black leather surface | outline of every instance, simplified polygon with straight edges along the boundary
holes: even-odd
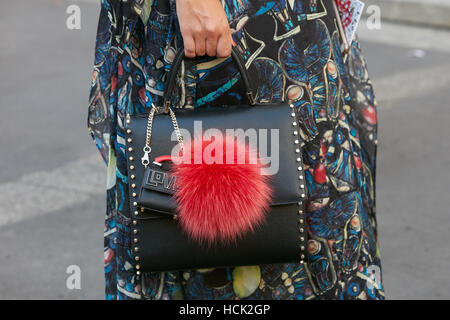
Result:
[[[170,218],[174,210],[166,210],[168,198],[166,193],[150,192],[145,196],[132,196],[133,192],[141,192],[140,188],[144,174],[144,168],[141,163],[142,151],[145,141],[147,116],[132,117],[126,127],[131,130],[127,137],[127,156],[128,166],[134,166],[134,170],[129,172],[130,184],[136,184],[136,189],[130,188],[130,209],[133,213],[138,211],[136,228],[135,245],[138,249],[140,270],[148,271],[176,270],[234,265],[251,265],[269,263],[295,262],[300,260],[301,255],[305,253],[306,239],[305,224],[299,222],[299,210],[303,210],[303,205],[297,205],[301,201],[299,185],[305,182],[298,177],[297,168],[303,164],[296,161],[302,155],[294,150],[300,146],[293,141],[301,137],[292,133],[299,128],[293,125],[292,109],[286,104],[277,105],[217,107],[213,109],[177,110],[176,114],[179,126],[192,132],[194,120],[202,120],[203,131],[209,128],[227,129],[238,128],[247,129],[251,128],[279,130],[279,170],[272,178],[271,182],[274,192],[273,202],[265,224],[255,232],[247,235],[235,244],[226,246],[220,245],[213,248],[202,247],[188,239],[182,232],[176,221]],[[158,156],[169,154],[176,142],[169,140],[173,130],[170,115],[161,114],[154,117],[151,146],[152,147],[151,160]],[[155,208],[159,207],[162,212],[142,212],[136,204],[139,198],[141,205],[151,205]],[[274,150],[269,142],[267,154],[271,155]],[[168,212],[168,218],[157,216]],[[129,146],[133,148],[132,152],[128,151]]]
[[[176,221],[170,219],[140,220],[137,226],[138,234],[145,234],[145,237],[139,237],[139,253],[141,269],[145,271],[165,271],[226,266],[251,265],[273,263],[298,262],[300,258],[300,244],[297,220],[297,212],[295,203],[290,205],[276,206],[267,218],[267,223],[253,234],[249,234],[243,239],[233,244],[226,246],[219,245],[212,248],[202,247],[188,239],[183,233]]]

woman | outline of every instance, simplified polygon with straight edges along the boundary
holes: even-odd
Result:
[[[356,40],[352,43],[347,58],[341,54],[336,16],[330,0],[294,0],[288,1],[252,0],[143,0],[127,1],[103,0],[97,36],[94,73],[91,89],[88,127],[108,168],[107,185],[107,212],[104,232],[106,292],[106,299],[384,299],[376,227],[375,204],[375,163],[377,139],[376,103],[363,58]],[[262,103],[284,100],[294,104],[300,116],[301,134],[305,142],[302,147],[307,185],[308,260],[306,264],[292,264],[221,268],[186,271],[134,274],[131,252],[130,216],[128,212],[127,169],[124,156],[124,140],[123,119],[126,114],[148,113],[151,103],[160,106],[166,73],[170,70],[176,50],[184,45],[186,56],[196,58],[186,60],[175,108],[201,108],[208,105],[223,105],[237,103],[244,99],[240,76],[231,59],[219,59],[229,56],[232,44],[240,50],[248,68],[256,74],[257,100]],[[224,83],[233,84],[225,88]]]

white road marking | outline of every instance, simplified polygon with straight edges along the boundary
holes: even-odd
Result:
[[[450,64],[429,67],[411,69],[393,74],[379,79],[373,80],[374,91],[378,101],[382,108],[384,103],[388,103],[386,105],[392,106],[392,103],[399,100],[410,99],[438,92],[450,87]]]
[[[450,65],[446,64],[432,67],[410,69],[380,78],[373,81],[376,96],[381,107],[393,106],[392,102],[404,99],[408,99],[430,94],[448,88],[450,83]],[[358,35],[359,39],[367,42],[377,43],[412,49],[421,49],[427,51],[433,51],[446,54],[450,52],[450,32],[443,30],[413,26],[411,25],[403,25],[382,21],[380,30],[368,30],[366,20],[362,20],[358,28]]]
[[[53,170],[37,172],[27,175],[16,181],[0,184],[0,227],[38,216],[78,204],[89,200],[93,195],[97,195],[105,193],[106,180],[106,167],[101,159],[99,154],[94,154],[86,159],[80,159],[66,164]]]
[[[411,48],[416,48],[445,53],[450,53],[450,32],[447,30],[443,30],[423,27],[419,27],[411,25],[403,25],[382,21],[380,30],[369,30],[367,27],[366,20],[361,20],[357,32],[359,39],[369,42],[381,43],[396,46]]]

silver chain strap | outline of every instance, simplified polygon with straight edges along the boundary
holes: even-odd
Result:
[[[151,149],[150,142],[151,144],[152,127],[154,116],[157,109],[152,103],[152,108],[150,112],[148,117],[146,137],[146,143],[143,149],[144,155],[141,159],[142,164],[146,167],[150,164],[150,159],[149,154],[151,153]],[[171,108],[168,108],[172,123],[176,134],[178,143],[181,147],[181,151],[183,151],[184,147],[183,139],[181,134],[175,114]]]
[[[169,108],[169,111],[172,122],[175,132],[177,136],[177,139],[181,149],[181,153],[184,149],[184,145],[183,140],[178,124],[175,114],[173,110]]]

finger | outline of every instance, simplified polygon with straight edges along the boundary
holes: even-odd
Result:
[[[231,54],[231,38],[229,35],[229,33],[226,33],[219,38],[217,44],[217,51],[216,53],[217,57],[222,58],[229,57]]]
[[[195,52],[197,56],[204,56],[206,52],[206,40],[205,38],[201,36],[197,36],[196,38],[195,36]]]
[[[217,53],[217,38],[215,37],[209,36],[211,37],[207,37],[206,42],[206,53],[208,56],[215,57]]]
[[[194,58],[196,54],[196,50],[195,43],[194,39],[190,36],[184,36],[183,38],[183,42],[184,46],[185,56],[189,58]]]

